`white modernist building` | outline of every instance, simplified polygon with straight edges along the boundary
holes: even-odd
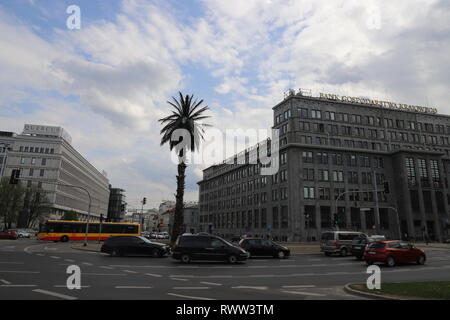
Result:
[[[88,194],[82,188],[87,190],[91,197],[91,220],[98,220],[101,214],[106,218],[108,209],[109,195],[109,182],[106,176],[101,173],[80,154],[74,148],[71,144],[72,140],[69,134],[61,127],[25,124],[22,134],[0,131],[0,177],[9,177],[14,169],[20,169],[21,173],[20,178],[21,183],[27,186],[35,186],[44,189],[51,204],[51,212],[49,218],[60,218],[65,211],[77,211],[80,220],[87,220],[89,204]],[[83,188],[71,187],[76,186]]]

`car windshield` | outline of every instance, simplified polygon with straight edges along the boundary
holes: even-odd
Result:
[[[143,241],[148,243],[152,243],[149,239],[141,236],[137,238],[139,238],[139,239],[143,240]]]

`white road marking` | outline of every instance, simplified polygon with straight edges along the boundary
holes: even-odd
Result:
[[[150,289],[153,287],[147,286],[117,286],[114,288],[119,289]]]
[[[232,287],[232,289],[249,289],[262,290],[266,290],[269,288],[266,286],[239,286],[235,287]]]
[[[1,281],[2,283],[7,285],[12,283],[10,283],[10,282],[3,279],[0,279],[0,283]]]
[[[15,271],[5,270],[0,270],[0,273],[18,273],[33,274],[37,274],[41,272],[39,271],[17,271],[13,270]]]
[[[54,256],[50,256],[50,258],[56,259],[60,259],[60,257]]]
[[[156,274],[154,274],[146,273],[146,275],[154,277],[158,277],[158,278],[162,277],[162,275]]]
[[[306,292],[296,291],[288,291],[284,290],[286,291],[281,291],[285,293],[294,294],[308,296],[315,296],[320,297],[318,296],[322,297],[327,295],[322,294]]]
[[[0,262],[0,264],[25,264],[22,262]]]
[[[100,266],[100,268],[111,270],[114,269],[112,267],[104,266]]]
[[[93,264],[92,263],[82,262],[83,265],[92,266]]]
[[[313,288],[316,286],[314,285],[293,285],[289,286],[282,286],[282,288],[290,289],[297,288]]]
[[[89,275],[94,276],[125,276],[128,274],[108,274],[92,273],[83,273],[83,276]]]
[[[215,300],[211,298],[202,297],[198,297],[192,296],[182,295],[171,293],[166,293],[169,295],[178,297],[186,299],[203,300]]]
[[[41,257],[46,255],[42,254],[36,254],[37,256],[41,256]]]
[[[4,285],[0,285],[0,287],[35,287],[38,285],[16,285],[10,284],[6,284]]]
[[[202,284],[207,285],[217,286],[221,286],[223,285],[219,283],[207,282],[199,282]]]
[[[53,287],[58,288],[67,288],[67,285],[56,285]],[[82,288],[88,288],[92,287],[88,285],[86,286],[79,286]]]
[[[209,287],[173,287],[174,290],[203,290],[210,289]]]
[[[123,270],[123,272],[134,274],[138,274],[137,273],[136,271],[127,270]]]
[[[75,260],[69,259],[65,259],[65,261],[69,262],[73,262],[71,263],[75,262]]]
[[[75,297],[62,294],[61,294],[54,292],[49,291],[40,289],[36,289],[32,291],[35,292],[40,293],[56,297],[67,300],[76,300],[79,299]]]
[[[171,280],[180,281],[188,281],[188,279],[176,278],[171,278]]]

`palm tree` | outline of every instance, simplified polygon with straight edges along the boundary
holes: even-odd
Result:
[[[169,142],[171,152],[179,143],[183,142],[181,137],[178,141],[172,141],[172,135],[175,130],[182,129],[186,130],[189,134],[190,138],[190,148],[192,152],[198,149],[200,141],[203,139],[204,128],[210,125],[200,123],[200,121],[210,117],[204,115],[204,112],[209,109],[208,106],[202,106],[203,100],[197,100],[193,101],[193,95],[184,95],[179,91],[179,99],[172,97],[173,102],[167,101],[170,106],[173,107],[172,114],[158,121],[164,126],[161,130],[160,134],[162,135],[161,142],[161,146]],[[177,180],[176,203],[174,222],[171,237],[171,244],[174,244],[180,233],[182,233],[183,221],[185,178],[185,171],[187,166],[185,162],[185,149],[177,150],[179,158]]]

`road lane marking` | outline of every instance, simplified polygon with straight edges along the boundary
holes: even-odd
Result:
[[[22,262],[0,262],[0,264],[25,264]]]
[[[18,285],[10,284],[6,284],[4,285],[0,285],[0,287],[35,287],[38,285]]]
[[[75,260],[69,259],[65,259],[65,261],[73,263],[74,261],[75,263]]]
[[[136,271],[127,270],[123,270],[123,272],[134,274],[138,274],[137,273]]]
[[[322,294],[306,292],[296,291],[290,291],[284,290],[281,292],[292,294],[308,296],[312,296],[323,297],[327,295]]]
[[[0,273],[18,273],[33,274],[37,274],[41,272],[39,271],[20,271],[12,270],[14,271],[6,270],[0,270]]]
[[[313,288],[316,286],[314,285],[292,285],[288,286],[282,286],[282,288],[290,289],[297,288]]]
[[[41,256],[41,257],[46,255],[42,254],[39,253],[35,255],[40,256]]]
[[[54,256],[50,256],[50,258],[56,259],[60,259],[60,257]]]
[[[188,281],[188,279],[176,278],[171,278],[171,280],[178,281]]]
[[[199,282],[202,284],[207,285],[217,286],[221,286],[223,285],[219,283],[207,282]]]
[[[266,290],[269,288],[266,286],[239,286],[235,287],[230,287],[233,289],[247,289],[262,290]]]
[[[83,265],[92,266],[94,265],[92,263],[82,262]]]
[[[113,270],[113,268],[112,267],[104,266],[100,266],[100,268],[104,269]]]
[[[115,286],[116,289],[150,289],[154,287],[146,286]]]
[[[65,295],[54,292],[40,289],[31,290],[34,292],[45,294],[47,295],[56,297],[67,300],[77,300],[78,298],[71,296]]]
[[[162,275],[156,274],[146,273],[146,275],[154,277],[158,277],[158,278],[162,277]]]
[[[92,273],[83,273],[83,276],[87,275],[96,276],[125,276],[128,274],[108,274]]]
[[[185,295],[181,295],[173,293],[166,293],[169,295],[182,298],[186,299],[203,300],[215,300],[211,298],[201,297],[189,296]]]
[[[174,290],[203,290],[210,289],[210,287],[173,287]]]
[[[0,279],[0,282],[4,283],[2,284],[6,284],[7,285],[12,283],[3,279]]]
[[[67,285],[54,285],[55,288],[67,288]],[[80,286],[80,288],[89,288],[92,286],[87,285],[85,286]]]

